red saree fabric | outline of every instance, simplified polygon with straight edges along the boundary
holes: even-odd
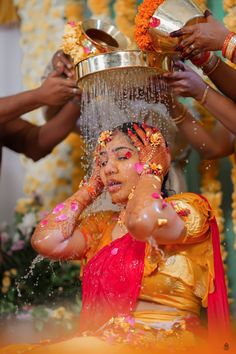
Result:
[[[88,263],[84,268],[82,294],[82,308],[80,320],[80,330],[83,331],[89,330],[93,331],[97,329],[108,320],[115,316],[127,316],[134,310],[140,290],[144,268],[145,242],[141,242],[133,239],[129,233],[112,242],[100,250]]]
[[[227,291],[225,283],[224,270],[222,258],[221,256],[219,231],[215,217],[210,220],[210,225],[212,238],[212,242],[214,262],[214,281],[215,291],[208,295],[208,332],[210,337],[213,338],[218,334],[222,336],[229,336],[230,332],[229,305],[228,304]],[[208,202],[205,197],[200,195],[200,197]]]

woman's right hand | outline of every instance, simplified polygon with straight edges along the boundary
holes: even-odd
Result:
[[[95,199],[101,194],[104,188],[104,185],[101,179],[100,174],[100,165],[99,154],[100,146],[98,146],[95,151],[94,156],[93,166],[92,171],[91,177],[89,179],[87,183],[87,189],[90,195]]]

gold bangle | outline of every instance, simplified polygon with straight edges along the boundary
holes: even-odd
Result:
[[[212,74],[217,68],[219,65],[221,61],[220,57],[217,57],[217,61],[216,62],[211,68],[207,67],[203,67],[203,69],[202,67],[204,75],[208,76]]]
[[[207,97],[208,91],[210,87],[208,84],[205,89],[201,100],[199,101],[200,105],[203,105],[205,102]]]
[[[176,117],[173,117],[172,119],[175,124],[179,124],[183,122],[186,118],[187,108],[188,107],[184,106],[183,111],[184,112],[180,113],[182,114]]]

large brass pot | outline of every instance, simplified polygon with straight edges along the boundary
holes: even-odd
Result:
[[[162,73],[166,71],[172,71],[173,67],[173,55],[166,53],[145,53],[141,51],[137,50],[127,50],[125,51],[117,51],[103,54],[99,54],[85,59],[79,62],[76,66],[76,72],[78,81],[85,78],[86,76],[98,73],[98,72],[110,70],[121,70],[129,68],[135,68],[139,67],[148,68],[158,73]]]
[[[152,39],[152,43],[153,47],[156,51],[173,52],[175,47],[178,43],[178,39],[170,37],[170,33],[179,29],[186,25],[190,25],[195,23],[204,22],[205,20],[202,10],[196,5],[194,1],[188,0],[165,0],[156,10],[153,15],[150,21],[150,27],[148,31]]]

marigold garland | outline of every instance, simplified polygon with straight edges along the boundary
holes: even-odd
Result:
[[[223,215],[222,204],[222,187],[221,183],[218,179],[219,171],[219,160],[204,160],[200,162],[201,185],[201,192],[209,201],[215,214],[219,230],[221,242],[221,252],[224,263],[227,257],[227,252],[224,246],[224,226],[225,220]],[[215,118],[204,108],[200,104],[196,102],[196,107],[200,115],[202,122],[207,130],[211,130],[215,123]],[[202,9],[206,8],[207,0],[194,0]],[[230,291],[228,285],[228,281],[227,274],[225,274],[226,283],[228,288],[228,294]],[[208,85],[214,86],[209,80]],[[227,269],[226,264],[224,264],[226,271]]]
[[[15,0],[21,19],[21,42],[24,55],[23,65],[24,79],[24,84],[27,89],[34,88],[40,84],[40,79],[44,69],[51,59],[52,55],[58,48],[64,23],[65,5],[64,0],[43,0],[39,2],[31,2],[24,0]],[[80,162],[80,157],[84,152],[80,149],[81,143],[81,138],[77,136],[73,138],[69,136],[65,141],[60,144],[53,150],[52,154],[38,162],[34,163],[30,160],[23,158],[23,162],[25,166],[26,170],[24,191],[26,195],[30,197],[35,195],[42,199],[42,207],[45,211],[49,209],[58,202],[66,198],[71,194],[74,187],[71,182],[72,175],[76,177],[76,181],[72,180],[77,185],[84,174]],[[43,124],[43,118],[40,111],[35,111],[28,115],[30,121],[39,124]],[[44,45],[47,40],[47,52]],[[44,20],[47,15],[47,21]],[[77,142],[75,148],[75,140]]]
[[[88,8],[89,8],[94,16],[102,16],[100,15],[106,16],[110,16],[110,8],[109,6],[111,1],[109,0],[88,0],[87,3]]]
[[[15,1],[11,0],[0,1],[0,25],[11,25],[15,23],[19,22],[19,17],[18,15],[16,5],[15,7],[14,2]]]
[[[146,51],[151,50],[152,48],[152,43],[150,35],[148,33],[149,25],[151,18],[153,15],[156,9],[162,4],[164,0],[144,0],[142,4],[140,5],[138,9],[138,13],[135,19],[135,25],[136,23],[135,32],[135,39],[138,46],[141,50]]]
[[[88,40],[83,31],[81,26],[81,22],[78,22],[72,21],[65,25],[64,29],[64,33],[62,39],[61,48],[65,54],[70,55],[74,63],[74,65],[76,65],[82,60],[90,56],[92,56],[100,53],[100,51],[94,46],[90,47],[91,43]]]
[[[123,33],[132,40],[133,40],[134,34],[135,21],[135,17],[137,10],[137,1],[135,0],[116,0],[114,7],[114,11],[116,15],[116,24],[120,31]]]
[[[65,5],[65,10],[64,8],[65,16],[67,22],[74,21],[82,21],[84,17],[84,2],[80,0],[80,1],[73,0],[69,0]]]
[[[236,0],[224,0],[223,4],[224,6],[224,10],[227,12],[232,8],[235,6],[236,6]]]

